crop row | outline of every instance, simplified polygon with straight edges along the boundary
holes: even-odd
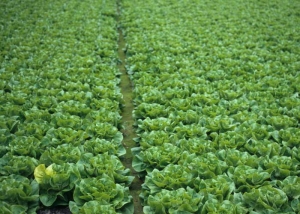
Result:
[[[129,169],[125,169],[118,157],[126,153],[121,143],[123,137],[120,131],[120,109],[122,105],[122,95],[119,89],[119,73],[116,66],[117,39],[115,15],[116,7],[115,1],[53,1],[49,2],[29,0],[25,1],[1,1],[0,6],[1,47],[0,58],[0,157],[0,201],[1,213],[35,213],[40,208],[67,204],[73,213],[133,213],[132,199],[128,187],[133,179],[129,174]]]
[[[299,87],[300,83],[299,68],[299,25],[298,6],[288,1],[178,1],[171,0],[161,1],[124,1],[123,7],[122,25],[127,43],[127,69],[135,87],[135,108],[134,113],[138,135],[136,139],[140,146],[132,149],[134,155],[133,168],[146,178],[141,195],[146,213],[299,213],[300,179],[300,132],[299,127],[300,111]]]

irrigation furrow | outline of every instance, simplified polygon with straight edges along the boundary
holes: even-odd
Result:
[[[135,177],[130,187],[130,192],[133,198],[134,206],[134,213],[140,214],[143,213],[143,210],[139,196],[141,189],[142,182],[137,175],[137,173],[132,167],[132,162],[133,156],[131,151],[131,147],[132,148],[137,146],[133,139],[137,136],[133,126],[134,120],[132,114],[134,108],[133,101],[133,86],[128,75],[125,67],[126,59],[125,50],[126,44],[120,24],[121,16],[121,4],[119,0],[117,2],[117,25],[118,25],[117,29],[119,37],[118,44],[118,53],[119,61],[118,67],[121,73],[120,80],[121,78],[120,86],[122,95],[123,93],[124,106],[122,110],[122,122],[123,126],[122,130],[123,136],[123,144],[126,150],[126,155],[121,158],[123,165],[131,170],[131,174]]]

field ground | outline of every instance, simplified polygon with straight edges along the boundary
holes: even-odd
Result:
[[[50,1],[34,0],[16,1],[2,0],[0,6],[0,213],[27,213],[52,214],[83,213],[161,214],[190,213],[267,214],[300,212],[300,98],[300,1],[284,0],[229,0],[225,1],[193,0],[186,1],[170,0],[122,0]]]

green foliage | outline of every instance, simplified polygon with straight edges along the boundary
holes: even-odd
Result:
[[[234,182],[239,193],[240,192],[247,192],[255,188],[266,185],[269,183],[270,175],[268,172],[262,170],[254,169],[248,166],[244,165],[240,165],[235,168],[230,168],[227,172],[229,176]]]
[[[144,209],[144,213],[146,214],[163,213],[194,213],[198,211],[200,206],[202,203],[203,197],[202,195],[197,193],[192,189],[188,187],[187,189],[181,188],[171,191],[163,189],[163,190],[154,196],[150,196],[148,200],[149,206],[145,206]]]
[[[48,2],[37,1],[15,2],[5,0],[0,3],[1,46],[0,64],[0,177],[2,188],[1,197],[8,197],[0,199],[1,213],[35,213],[39,203],[45,206],[68,205],[73,198],[73,194],[75,187],[81,178],[92,178],[99,177],[104,174],[110,174],[113,183],[121,183],[124,193],[128,195],[129,190],[124,187],[131,184],[133,178],[128,176],[129,170],[124,168],[118,157],[125,154],[125,149],[121,143],[123,137],[120,131],[120,111],[122,95],[118,87],[120,81],[116,58],[117,42],[116,21],[113,17],[116,11],[116,2],[90,0],[82,2],[74,1]],[[110,213],[113,204],[107,204],[98,210],[93,208],[95,204],[87,202],[86,206],[79,205],[81,212]],[[120,212],[127,210],[132,210],[131,206],[123,206]],[[89,157],[91,161],[83,166],[84,157]],[[31,185],[38,189],[31,194]],[[11,180],[21,176],[25,179]],[[131,197],[125,199],[131,202]]]
[[[117,156],[111,155],[107,153],[101,154],[94,156],[90,153],[86,153],[82,155],[80,159],[76,164],[78,168],[82,178],[96,177],[100,177],[105,174],[107,176],[108,176],[115,181],[119,183],[130,185],[134,178],[135,177],[129,176],[130,172],[130,170],[125,168],[122,163]]]
[[[137,154],[134,158],[132,164],[134,169],[138,172],[140,172],[146,170],[151,171],[155,168],[159,168],[157,169],[163,168],[172,163],[177,163],[181,156],[180,152],[182,151],[178,148],[178,147],[171,144],[165,143],[160,146],[154,146],[145,151],[142,151]],[[144,167],[149,164],[149,168]]]
[[[39,187],[36,181],[31,181],[25,177],[18,175],[10,175],[8,176],[1,176],[0,181],[0,198],[1,210],[4,213],[10,213],[14,214],[19,213],[27,213],[31,214],[35,213],[38,207],[39,195]]]
[[[49,147],[56,147],[59,145],[66,144],[70,144],[74,146],[78,146],[82,144],[85,140],[89,138],[88,134],[84,131],[83,130],[79,130],[77,131],[71,128],[67,128],[61,127],[57,128],[52,127],[52,128],[48,130],[46,134],[41,141],[41,148],[45,149]]]
[[[293,176],[298,175],[298,177],[300,173],[299,166],[299,162],[291,157],[283,156],[275,156],[271,158],[265,158],[260,162],[261,167],[269,173],[270,173],[273,179],[284,179],[289,176]]]
[[[4,175],[7,176],[15,174],[16,175],[21,175],[27,177],[31,177],[33,174],[35,168],[38,164],[38,160],[34,158],[27,156],[20,156],[12,155],[11,153],[7,153],[1,158],[0,159],[0,175]]]
[[[117,210],[121,210],[125,206],[130,206],[131,200],[131,195],[129,195],[128,187],[121,186],[120,184],[116,184],[114,180],[109,176],[104,174],[100,177],[86,178],[80,180],[80,182],[76,185],[73,197],[76,204],[74,202],[70,202],[70,207],[72,212],[79,213],[83,213],[87,211],[95,208],[97,212],[101,210],[106,210],[110,212]],[[92,208],[92,204],[100,205],[97,209],[97,207]]]
[[[232,199],[232,195],[236,190],[235,182],[227,176],[225,175],[219,175],[214,178],[210,179],[201,179],[197,178],[194,185],[197,190],[204,195],[207,200],[208,200],[213,197],[219,201],[223,201],[230,200]]]
[[[53,163],[57,164],[72,163],[77,163],[79,160],[81,156],[81,152],[79,148],[69,144],[63,144],[61,145],[60,145],[55,148],[51,148],[51,147],[44,152],[41,156],[40,159],[40,163],[42,163],[49,166],[50,165]]]
[[[126,38],[127,71],[134,85],[135,120],[138,136],[135,140],[140,146],[131,150],[134,155],[133,167],[141,176],[146,175],[141,195],[146,213],[296,213],[300,210],[297,192],[288,185],[288,181],[297,188],[297,181],[295,177],[299,176],[299,85],[299,37],[296,32],[300,30],[298,12],[299,6],[296,2],[286,1],[201,1],[177,1],[173,0],[159,1],[146,0],[142,2],[124,0],[123,5],[121,26]],[[204,198],[196,210],[181,209],[181,205],[173,195],[183,188],[191,188]]]
[[[116,212],[113,206],[109,205],[106,205],[105,203],[98,201],[91,201],[84,203],[85,204],[81,207],[79,207],[72,201],[70,201],[69,206],[72,213],[79,213],[83,214],[94,213],[103,213],[112,214],[116,214]]]
[[[145,181],[144,186],[147,191],[144,194],[144,196],[149,195],[147,194],[152,195],[158,192],[162,189],[166,189],[170,190],[177,189],[182,187],[184,188],[191,185],[193,180],[193,175],[188,167],[182,167],[184,166],[169,164],[171,165],[166,166],[162,171],[155,169],[150,173],[147,174]]]
[[[17,136],[12,140],[10,141],[9,148],[12,154],[22,156],[27,156],[37,158],[39,158],[41,154],[40,141],[36,138],[32,136]]]
[[[248,211],[245,207],[238,203],[234,203],[230,201],[227,200],[221,201],[217,199],[211,198],[209,198],[205,203],[203,207],[202,206],[201,214],[208,213],[213,213],[232,214],[237,214],[241,213],[245,214],[249,212]]]
[[[40,189],[40,200],[43,205],[48,207],[54,205],[67,205],[71,198],[70,194],[74,187],[76,182],[80,180],[81,178],[80,174],[76,166],[77,165],[65,163],[60,165],[56,164],[52,164],[46,168],[44,164],[41,164],[35,168],[34,175],[35,179],[39,185]]]
[[[288,209],[288,205],[287,203],[288,199],[286,195],[282,190],[267,185],[261,187],[257,189],[256,188],[252,189],[249,193],[246,193],[243,195],[245,203],[249,205],[255,209],[253,210],[260,211],[265,211],[263,212],[269,211],[278,212],[287,211],[291,211]]]
[[[292,127],[287,129],[281,130],[279,132],[279,136],[282,141],[281,141],[284,146],[293,147],[298,147],[300,143],[299,128],[294,128]]]
[[[298,199],[300,196],[300,190],[299,188],[300,184],[300,180],[299,176],[288,176],[288,177],[284,179],[280,185],[281,187],[282,185],[282,189],[286,194],[289,198]]]
[[[297,1],[254,0],[202,1],[180,1],[124,0],[119,2],[122,6],[120,24],[116,19],[116,1],[13,1],[3,0],[0,4],[0,158],[0,205],[2,213],[35,213],[40,202],[45,206],[68,205],[73,213],[134,213],[128,187],[133,179],[118,158],[126,153],[122,143],[120,107],[122,107],[122,95],[119,88],[120,80],[116,57],[118,36],[116,28],[122,30],[126,38],[126,68],[134,86],[134,111],[138,148],[131,149],[134,155],[133,168],[141,175],[146,174],[142,192],[145,213],[299,213],[299,177],[300,173],[299,124],[300,112],[299,89],[299,5]]]
[[[126,150],[125,149],[121,143],[114,140],[110,141],[104,139],[96,138],[94,139],[85,141],[84,145],[83,146],[83,150],[88,153],[93,153],[93,155],[108,153],[109,155],[113,155],[122,156],[126,154]]]

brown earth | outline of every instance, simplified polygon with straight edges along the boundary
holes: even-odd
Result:
[[[133,139],[137,136],[133,126],[134,124],[134,119],[132,113],[134,109],[133,100],[133,86],[127,73],[125,66],[126,57],[125,52],[126,43],[122,32],[122,28],[118,27],[119,40],[118,43],[118,54],[120,62],[118,66],[121,73],[121,80],[120,85],[121,91],[123,95],[124,107],[122,111],[122,121],[123,127],[122,132],[124,137],[122,143],[126,149],[126,153],[125,157],[121,158],[123,165],[131,170],[131,175],[136,176],[132,183],[130,187],[130,192],[133,198],[134,208],[134,214],[143,214],[143,208],[140,200],[139,195],[141,191],[141,186],[143,182],[137,175],[136,171],[132,167],[132,160],[133,156],[130,149],[137,146]],[[117,1],[118,15],[116,18],[119,26],[120,26],[120,12],[121,14],[120,7],[121,9],[120,0]]]

